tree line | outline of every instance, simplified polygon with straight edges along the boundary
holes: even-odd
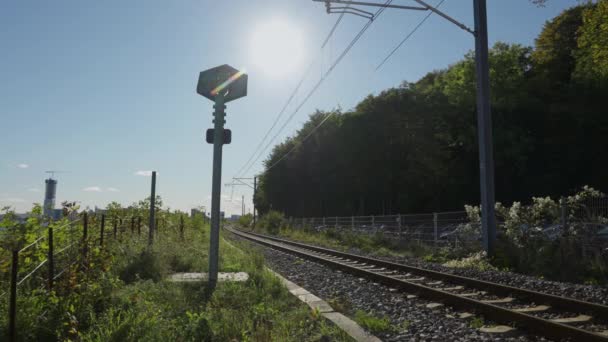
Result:
[[[267,158],[254,201],[259,211],[277,210],[293,217],[383,214],[459,210],[466,204],[479,204],[479,169],[477,137],[475,68],[474,55],[471,51],[461,60],[442,70],[432,71],[416,82],[404,82],[399,86],[366,97],[351,110],[316,110],[298,132],[274,147]],[[608,0],[571,7],[546,23],[532,47],[498,42],[490,50],[491,97],[493,121],[496,199],[501,202],[529,201],[532,196],[557,196],[575,191],[586,184],[605,191],[608,187],[605,152],[608,146],[608,119],[605,97],[608,91]]]

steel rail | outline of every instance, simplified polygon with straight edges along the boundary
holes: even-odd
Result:
[[[405,272],[412,272],[435,278],[465,285],[482,290],[490,290],[494,293],[502,295],[510,295],[531,300],[538,304],[546,304],[558,308],[592,314],[598,317],[608,317],[608,306],[600,304],[583,301],[571,298],[558,296],[526,289],[491,282],[462,276],[455,275],[387,261],[343,252],[330,249],[297,242],[282,239],[255,233],[246,233],[283,243],[288,244],[315,251],[379,266]]]
[[[355,258],[368,264],[376,264],[375,261],[382,262],[376,259],[361,257],[350,254],[269,237],[259,234],[238,231],[228,228],[227,230],[236,235],[257,243],[327,265],[339,268],[353,274],[365,277],[392,287],[403,289],[456,307],[467,308],[484,315],[488,319],[509,324],[513,323],[535,333],[559,340],[569,338],[578,341],[608,341],[608,337],[575,327],[523,313],[448,292],[387,275],[360,268],[333,260],[301,250],[306,249],[316,252],[354,260]],[[388,263],[387,265],[399,265],[401,264]],[[500,284],[487,283],[495,286]],[[592,304],[590,303],[572,300],[578,302]]]

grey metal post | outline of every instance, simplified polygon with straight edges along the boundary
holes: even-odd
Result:
[[[355,221],[354,216],[351,216],[351,229],[354,230],[355,226]]]
[[[560,203],[560,208],[561,220],[562,230],[566,231],[565,230],[567,227],[567,205],[564,199],[565,198],[561,198]]]
[[[397,217],[398,225],[399,233],[399,237],[401,237],[402,233],[402,229],[401,216],[402,215],[398,214],[398,219]]]
[[[437,213],[433,213],[433,217],[434,235],[434,244],[437,245],[438,241],[438,215]]]
[[[488,256],[493,256],[496,236],[495,202],[494,183],[493,141],[492,134],[492,123],[490,105],[490,87],[489,72],[487,18],[486,0],[474,0],[475,36],[476,54],[477,104],[478,136],[480,172],[481,211],[482,215],[481,220],[482,226],[483,244]]]
[[[256,208],[255,199],[257,187],[257,176],[254,176],[254,180],[253,199],[253,227],[255,230],[256,222]]]
[[[322,221],[323,226],[327,225],[326,224],[326,218],[324,217],[323,216]]]
[[[224,94],[220,92],[215,96],[214,113],[214,143],[213,164],[212,187],[211,229],[210,234],[209,272],[209,281],[212,287],[216,284],[218,276],[219,244],[220,214],[221,177],[222,161],[222,151],[224,131],[225,115]],[[255,210],[254,215],[255,218]]]
[[[151,246],[153,244],[155,225],[155,200],[156,194],[155,196],[156,180],[156,171],[152,171],[151,188],[150,206],[149,219],[149,237],[148,246]]]

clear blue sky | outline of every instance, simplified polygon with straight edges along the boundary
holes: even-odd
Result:
[[[223,183],[227,183],[243,165],[284,104],[308,63],[317,61],[287,114],[291,113],[333,58],[337,56],[365,22],[362,18],[347,15],[327,48],[320,52],[319,46],[337,18],[324,12],[324,4],[305,0],[158,1],[154,0],[68,1],[0,1],[0,108],[2,127],[0,138],[0,206],[11,205],[21,212],[28,210],[32,203],[43,201],[45,170],[66,170],[70,173],[58,174],[58,202],[65,200],[81,201],[84,206],[104,206],[113,199],[125,205],[149,195],[149,177],[135,175],[137,171],[158,170],[158,192],[170,208],[186,210],[196,205],[210,205],[212,147],[204,142],[204,131],[211,126],[212,103],[195,93],[198,72],[225,63],[248,70],[249,78],[249,96],[228,104],[226,127],[233,131],[232,144],[224,147]],[[379,72],[374,72],[375,67],[401,38],[426,14],[388,9],[372,26],[349,54],[279,136],[281,140],[294,132],[314,109],[351,108],[365,96],[399,84],[404,80],[414,81],[433,69],[443,68],[460,59],[474,44],[472,36],[434,15]],[[537,8],[527,0],[488,0],[490,42],[503,41],[531,45],[545,21],[576,4],[575,0],[550,0],[546,8]],[[278,75],[251,60],[257,49],[251,42],[259,27],[277,18],[302,34],[300,62],[293,71]],[[472,27],[472,0],[446,0],[441,9]],[[245,194],[247,209],[251,208],[251,191],[243,187],[236,188],[230,202],[231,188],[223,187],[222,211],[240,213],[240,197]],[[260,171],[262,158],[247,175]],[[396,4],[414,3],[408,0],[396,0]],[[279,42],[273,48],[285,46]]]

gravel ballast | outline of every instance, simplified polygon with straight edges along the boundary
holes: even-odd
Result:
[[[483,333],[470,326],[471,318],[467,319],[455,318],[461,313],[448,306],[441,305],[433,309],[426,307],[432,302],[419,298],[409,298],[407,293],[400,292],[383,285],[345,273],[331,269],[323,265],[302,259],[286,253],[255,245],[263,250],[268,266],[285,277],[332,304],[338,302],[338,305],[333,305],[335,309],[354,319],[356,310],[361,310],[372,314],[377,317],[387,317],[391,323],[392,329],[387,332],[373,332],[384,341],[547,341],[541,337],[525,335],[519,331],[510,336]]]

